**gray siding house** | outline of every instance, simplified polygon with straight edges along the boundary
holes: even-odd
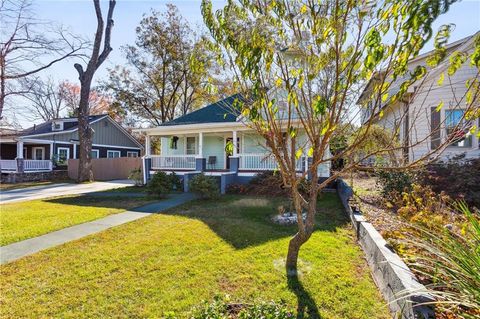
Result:
[[[55,166],[67,165],[68,159],[75,159],[78,155],[78,120],[74,118],[60,118],[40,124],[10,135],[0,135],[0,167],[2,172],[19,171],[19,160],[21,160],[20,171],[38,171],[51,170]],[[126,130],[108,115],[94,115],[89,118],[93,132],[92,158],[137,157],[141,156],[142,145]]]

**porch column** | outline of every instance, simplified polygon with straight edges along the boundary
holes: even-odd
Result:
[[[147,156],[147,157],[151,155],[151,143],[150,136],[148,135],[146,135],[145,140],[145,156]]]
[[[73,145],[73,159],[77,159],[77,145],[75,142]]]
[[[198,156],[199,158],[203,158],[203,132],[199,132],[198,145]]]
[[[52,143],[51,142],[49,147],[50,151],[50,158],[48,159],[52,160],[53,159],[54,151],[53,153],[54,144]]]
[[[237,149],[238,145],[236,144],[238,144],[237,137],[237,131],[233,131],[232,133],[233,147],[233,155],[235,158],[238,154]]]
[[[15,158],[23,159],[24,157],[23,150],[24,146],[23,141],[17,141],[17,157]]]

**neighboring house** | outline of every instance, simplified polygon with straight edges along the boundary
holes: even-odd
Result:
[[[246,183],[259,172],[277,170],[277,163],[265,145],[265,140],[245,124],[234,110],[235,101],[242,98],[237,94],[202,108],[156,127],[136,131],[146,133],[145,158],[144,163],[146,172],[145,181],[156,171],[174,172],[184,179],[185,190],[188,190],[188,179],[203,171],[206,175],[219,176],[222,194],[230,183]],[[160,141],[160,155],[151,155],[151,137],[157,137]],[[330,176],[330,163],[320,165],[318,172],[318,178]],[[299,172],[307,171],[308,163],[308,158],[302,157],[298,160],[297,167]],[[300,132],[297,139],[299,144],[305,139],[305,135]],[[234,146],[229,149],[227,145]]]
[[[404,146],[402,155],[411,162],[429,155],[434,150],[442,151],[438,159],[447,160],[458,155],[463,155],[467,158],[475,158],[480,157],[479,140],[475,133],[469,132],[472,127],[479,124],[463,119],[466,103],[467,80],[478,77],[478,69],[470,65],[470,57],[455,74],[449,76],[447,72],[450,58],[454,52],[465,52],[469,58],[474,50],[474,40],[479,33],[447,45],[446,50],[447,54],[444,60],[435,68],[431,68],[426,65],[426,59],[431,55],[432,51],[420,55],[409,62],[409,71],[420,65],[427,67],[427,73],[425,78],[411,85],[407,93],[399,100],[392,103],[390,97],[399,92],[400,86],[405,80],[410,79],[408,75],[393,82],[389,90],[389,99],[376,110],[372,122],[398,134],[399,143]],[[372,88],[386,74],[379,72],[372,78],[359,98],[358,103],[362,108],[362,123],[364,126],[371,116],[373,103],[369,99]],[[479,103],[478,97],[474,103]],[[439,80],[443,77],[443,83]]]
[[[0,167],[2,172],[11,172],[48,171],[57,165],[66,165],[69,159],[75,159],[78,155],[78,118],[58,118],[15,133],[8,133],[0,135]],[[92,158],[137,157],[141,156],[142,145],[128,132],[108,115],[96,115],[88,117],[93,133]]]

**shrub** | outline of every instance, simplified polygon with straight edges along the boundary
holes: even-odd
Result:
[[[229,194],[241,194],[239,195],[249,194],[250,192],[248,185],[240,184],[231,184],[227,186],[226,192]]]
[[[147,186],[148,193],[158,196],[162,197],[169,193],[172,189],[172,183],[171,179],[165,172],[159,171],[154,174],[149,182]]]
[[[143,185],[143,179],[142,170],[139,168],[132,170],[129,175],[128,178],[134,182],[134,185],[138,187]]]
[[[425,171],[420,176],[420,183],[431,187],[436,192],[444,192],[451,197],[455,199],[465,200],[468,205],[480,208],[480,159],[475,159],[467,161],[453,160],[446,163],[437,163],[428,165]]]
[[[480,288],[480,227],[479,216],[471,212],[465,203],[461,203],[456,206],[457,214],[463,217],[465,221],[460,231],[440,226],[425,228],[418,228],[406,241],[409,246],[415,248],[413,258],[408,262],[412,269],[428,280],[427,293],[435,297],[437,310],[445,314],[447,318],[480,318],[480,300],[479,296]]]
[[[401,200],[397,201],[398,208],[397,213],[409,222],[424,226],[434,225],[442,225],[449,224],[455,221],[455,216],[449,206],[451,198],[443,193],[437,194],[429,187],[413,184],[410,191],[402,194]]]
[[[249,182],[249,194],[261,195],[276,196],[282,196],[289,195],[289,191],[284,187],[282,178],[279,172],[266,171],[256,174],[254,178]]]
[[[206,199],[213,199],[218,197],[220,193],[219,187],[217,182],[215,178],[211,176],[207,176],[203,174],[198,174],[191,179],[189,183],[189,187],[191,192],[198,194],[201,198]]]
[[[232,194],[246,194],[250,195],[273,196],[290,196],[290,190],[284,186],[283,181],[279,172],[274,172],[268,171],[256,174],[254,178],[246,185],[238,184],[232,184],[227,187],[227,193]],[[304,193],[308,193],[309,187],[309,182],[305,179],[301,179],[299,187],[300,192]]]
[[[398,198],[403,192],[407,192],[411,191],[413,180],[414,182],[414,175],[410,173],[402,171],[395,171],[381,170],[381,169],[376,172],[378,177],[377,182],[381,189],[381,195],[390,200],[394,200]]]
[[[179,191],[183,190],[183,185],[182,181],[179,177],[175,172],[173,172],[168,176],[170,177],[170,181],[172,186],[172,189],[175,190]]]

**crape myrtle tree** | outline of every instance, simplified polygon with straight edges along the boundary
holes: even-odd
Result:
[[[107,58],[112,50],[110,44],[112,27],[114,23],[113,18],[113,13],[116,2],[115,0],[109,0],[108,10],[105,23],[99,0],[93,0],[94,7],[97,20],[97,26],[94,39],[92,51],[88,62],[85,69],[80,63],[75,63],[74,66],[78,73],[81,87],[80,90],[80,97],[78,109],[78,114],[79,154],[79,165],[77,182],[93,181],[93,174],[91,162],[91,153],[93,133],[89,120],[90,110],[89,106],[91,94],[91,86],[94,75],[96,71]],[[103,41],[103,49],[102,46],[102,39]]]
[[[290,240],[286,262],[287,275],[295,275],[300,248],[314,232],[318,193],[339,175],[358,166],[361,161],[369,157],[401,152],[405,148],[393,136],[389,139],[382,137],[376,148],[362,149],[362,156],[352,156],[360,151],[376,130],[374,120],[382,117],[384,102],[400,100],[414,83],[420,83],[427,73],[427,67],[432,68],[441,63],[449,63],[449,75],[465,63],[478,68],[480,56],[479,38],[475,41],[475,51],[467,58],[464,53],[458,53],[448,61],[444,61],[446,54],[445,44],[448,38],[450,28],[445,25],[435,37],[432,24],[436,18],[447,11],[453,0],[424,1],[420,0],[386,0],[382,1],[354,0],[275,0],[230,0],[223,9],[213,12],[211,0],[202,0],[202,11],[204,20],[221,53],[218,58],[226,60],[232,66],[237,86],[241,88],[244,98],[237,103],[246,124],[263,137],[269,150],[276,160],[284,185],[290,189],[292,202],[297,215],[298,231]],[[309,178],[306,192],[303,184],[307,176],[316,176],[319,165],[338,158],[349,158],[348,162],[324,181]],[[426,66],[409,68],[408,61],[417,56],[426,42],[435,38],[435,49]],[[360,116],[364,117],[362,127],[350,136],[341,150],[332,155],[328,150],[331,140],[351,129],[354,123],[358,127]],[[468,97],[461,102],[468,116],[472,117],[478,93],[478,79],[473,79],[468,82]],[[355,103],[367,81],[373,77],[379,79],[370,87],[365,101],[369,106],[369,113],[363,112]],[[414,161],[397,161],[389,163],[386,168],[398,169],[421,164],[433,154],[427,155]],[[310,158],[307,172],[299,174],[296,164],[304,155]],[[393,84],[398,85],[398,90],[393,90]],[[440,145],[433,153],[443,149]],[[301,215],[306,211],[306,219]]]

